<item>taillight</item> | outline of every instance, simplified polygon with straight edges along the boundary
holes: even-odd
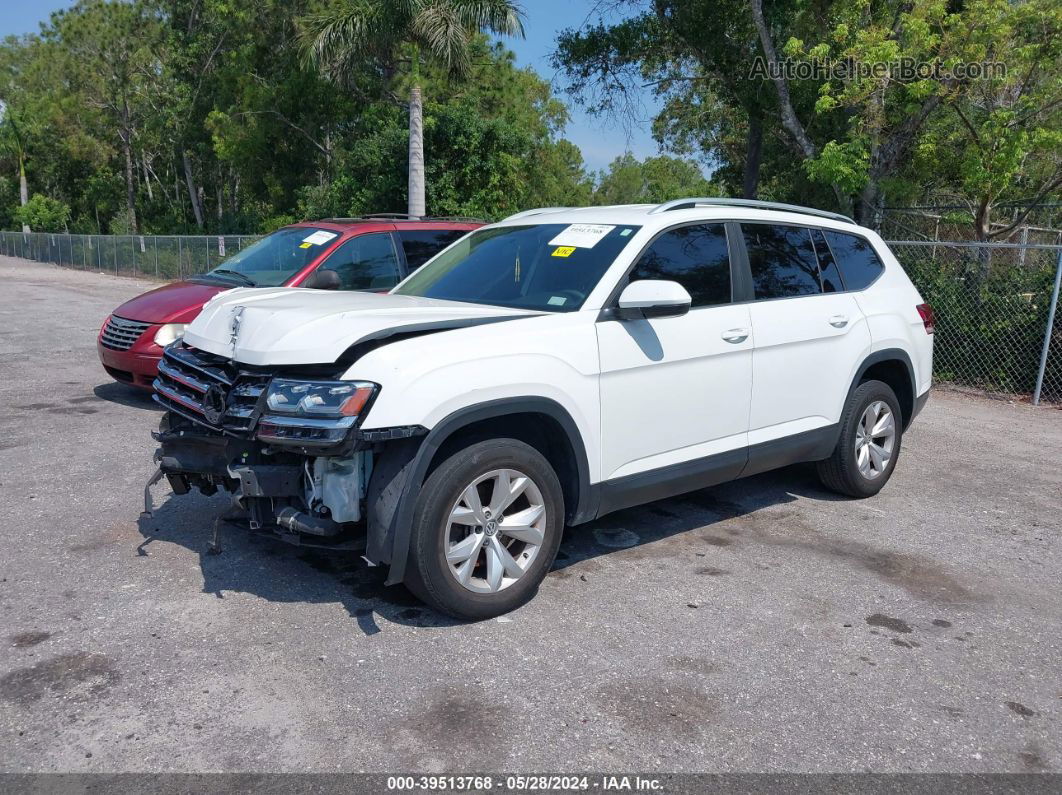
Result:
[[[917,306],[916,308],[922,320],[926,333],[932,335],[935,331],[935,317],[933,309],[929,304],[924,303]]]

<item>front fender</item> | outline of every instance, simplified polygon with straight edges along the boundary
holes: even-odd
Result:
[[[367,557],[374,562],[388,563],[390,567],[386,585],[401,583],[404,578],[413,516],[419,491],[435,454],[449,437],[463,428],[480,421],[510,414],[535,413],[546,415],[557,421],[567,436],[575,457],[579,486],[579,501],[573,512],[572,524],[586,521],[596,515],[598,506],[594,503],[599,493],[591,486],[585,443],[573,418],[559,403],[543,397],[523,397],[495,400],[461,408],[439,422],[422,438],[405,440],[387,445],[375,463],[366,497],[368,502]]]

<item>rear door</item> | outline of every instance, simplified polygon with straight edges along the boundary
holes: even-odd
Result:
[[[854,369],[870,350],[871,338],[865,317],[853,296],[846,292],[821,231],[804,226],[743,222],[741,228],[753,284],[753,301],[750,306],[755,345],[753,356],[753,389],[749,429],[749,446],[818,429],[838,422]]]
[[[686,225],[662,232],[642,253],[625,283],[643,279],[675,280],[686,288],[693,298],[691,310],[683,316],[633,320],[603,319],[597,326],[601,365],[602,476],[606,479],[621,478],[716,456],[718,481],[736,476],[744,464],[752,380],[752,341],[749,305],[733,303],[733,280],[728,247],[728,226],[739,234],[738,227],[717,222]]]

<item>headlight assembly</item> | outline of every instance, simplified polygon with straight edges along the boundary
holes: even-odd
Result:
[[[370,382],[308,381],[274,378],[269,385],[266,397],[266,409],[258,424],[257,435],[259,439],[282,445],[309,446],[329,446],[342,442],[355,425],[380,387]]]
[[[283,415],[322,418],[357,417],[375,393],[377,385],[367,382],[351,382],[329,381],[322,382],[273,379],[267,393],[267,405],[269,412]]]
[[[165,347],[181,337],[186,329],[188,324],[172,323],[162,325],[156,333],[154,339],[155,344],[161,347]]]

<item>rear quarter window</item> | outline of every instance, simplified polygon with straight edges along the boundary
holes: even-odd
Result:
[[[835,262],[840,269],[847,290],[852,291],[863,290],[876,280],[884,270],[884,266],[870,242],[864,238],[855,235],[825,230],[824,234]]]

